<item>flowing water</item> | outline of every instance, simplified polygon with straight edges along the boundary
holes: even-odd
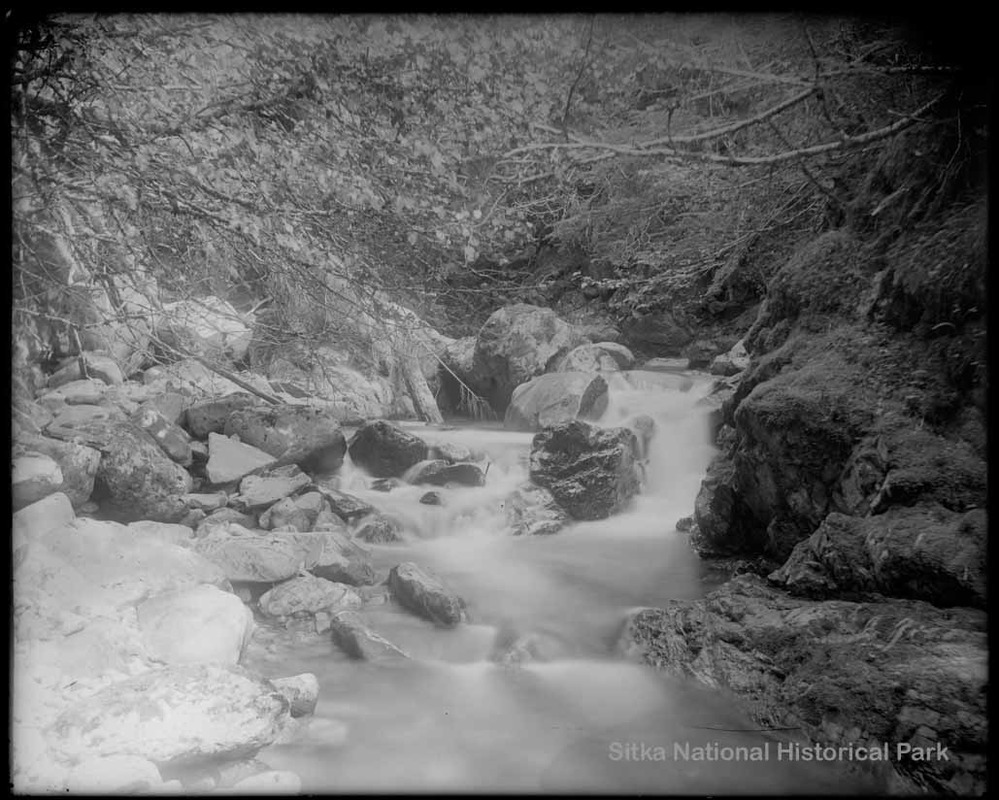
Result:
[[[270,677],[310,671],[318,676],[322,694],[314,716],[294,741],[265,749],[260,757],[274,768],[296,771],[306,792],[389,791],[449,791],[679,793],[837,793],[868,788],[833,764],[778,761],[778,741],[737,711],[731,697],[623,660],[614,650],[624,617],[633,608],[704,595],[698,560],[674,522],[691,512],[697,491],[713,452],[707,432],[707,408],[696,404],[711,385],[707,377],[635,372],[611,378],[610,404],[599,424],[616,425],[639,413],[652,415],[658,426],[651,443],[645,488],[632,509],[599,522],[579,523],[552,536],[514,537],[504,527],[502,498],[526,477],[531,435],[478,424],[447,430],[414,424],[405,427],[427,440],[460,443],[485,456],[490,464],[485,487],[444,489],[442,507],[418,503],[427,487],[404,486],[387,493],[368,490],[369,478],[347,462],[341,487],[408,521],[411,532],[406,544],[372,545],[377,566],[383,570],[408,559],[433,570],[467,602],[470,622],[453,629],[439,629],[387,602],[361,611],[367,624],[413,656],[411,660],[369,663],[348,660],[326,636],[297,639],[279,647],[254,648],[249,664]],[[498,641],[533,634],[546,660],[506,666],[489,659]],[[747,754],[763,752],[768,760],[745,761]],[[725,747],[744,748],[725,760]],[[711,760],[694,760],[699,751]]]

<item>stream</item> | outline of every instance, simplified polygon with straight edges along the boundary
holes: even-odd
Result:
[[[372,545],[376,566],[383,571],[407,559],[434,571],[467,602],[470,623],[443,630],[389,603],[365,607],[361,613],[368,625],[410,654],[412,659],[373,663],[348,660],[325,634],[249,650],[247,665],[268,676],[314,672],[321,686],[317,711],[294,741],[265,748],[259,757],[273,768],[297,772],[304,792],[397,791],[450,791],[775,794],[864,792],[863,780],[833,763],[777,760],[778,740],[739,711],[730,696],[623,660],[614,650],[624,617],[632,608],[703,596],[707,589],[698,559],[674,523],[690,512],[714,448],[709,444],[706,407],[697,405],[714,380],[699,374],[632,372],[627,380],[612,373],[609,405],[599,424],[615,425],[640,412],[656,419],[644,489],[631,510],[601,521],[578,523],[552,536],[516,537],[506,531],[501,499],[526,477],[532,434],[507,431],[497,424],[469,423],[450,429],[405,422],[403,426],[431,443],[444,440],[467,446],[490,461],[485,487],[442,489],[443,506],[419,504],[428,487],[404,486],[387,493],[369,490],[370,477],[346,462],[341,487],[392,514],[407,518],[412,533],[406,544]],[[547,660],[506,666],[489,659],[498,639],[533,634]],[[760,748],[769,745],[768,760],[725,759],[723,747]],[[691,753],[708,753],[708,761],[682,757],[675,748]]]

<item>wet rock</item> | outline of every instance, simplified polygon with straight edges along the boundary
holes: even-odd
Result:
[[[390,569],[388,580],[388,586],[394,599],[404,607],[416,614],[444,627],[453,627],[466,619],[465,604],[460,597],[445,587],[439,578],[430,571],[422,568],[411,562],[405,562]]]
[[[905,759],[891,762],[907,792],[970,793],[984,791],[986,722],[987,649],[985,612],[965,608],[939,609],[920,601],[890,600],[880,602],[814,601],[791,597],[754,576],[742,575],[700,601],[671,601],[662,609],[646,609],[630,616],[620,645],[626,653],[670,674],[728,690],[740,697],[758,722],[769,727],[797,727],[812,740],[824,745],[879,746],[885,742],[932,746],[937,741],[948,747],[950,758],[916,761]]]
[[[986,555],[987,517],[984,509],[957,515],[938,506],[924,505],[913,508],[892,508],[885,514],[864,518],[851,517],[836,513],[830,514],[811,537],[797,545],[786,563],[770,576],[770,580],[795,594],[818,598],[871,593],[925,600],[944,607],[962,605],[984,608],[986,599]]]
[[[329,608],[340,609],[357,608],[361,606],[361,599],[349,585],[335,583],[312,575],[305,575],[292,578],[278,585],[261,596],[258,602],[261,612],[269,617],[281,618],[314,614],[318,611]]]
[[[193,550],[220,568],[231,582],[247,582],[276,583],[295,576],[308,561],[309,551],[292,538],[275,534],[267,534],[251,531],[231,521],[212,527],[206,537],[195,541]]]
[[[428,460],[419,463],[406,472],[405,479],[411,484],[427,484],[439,486],[446,486],[450,484],[473,487],[485,485],[485,475],[482,469],[477,464],[469,463],[462,463],[450,464],[443,460]]]
[[[682,348],[690,342],[692,337],[691,333],[668,312],[658,312],[658,313],[628,318],[622,324],[623,337],[626,344],[638,351],[645,352],[664,352],[670,354],[679,354]]]
[[[473,460],[473,454],[468,448],[458,444],[450,442],[438,442],[430,447],[429,458],[443,460],[448,463],[468,462]]]
[[[254,625],[252,613],[235,595],[209,585],[195,587],[157,594],[137,606],[138,620],[146,648],[154,659],[170,665],[205,663],[232,665],[239,663],[252,635]]]
[[[648,359],[642,363],[639,369],[648,371],[677,372],[683,372],[687,371],[687,359],[678,357],[672,358],[657,357]]]
[[[168,347],[211,359],[226,358],[237,361],[245,357],[251,340],[251,330],[245,318],[226,301],[214,296],[162,304],[164,313],[156,320],[154,327],[158,340]]]
[[[363,424],[352,438],[348,448],[353,462],[365,469],[374,477],[400,477],[411,467],[427,457],[428,445],[421,439],[381,419]]]
[[[550,309],[521,303],[504,307],[493,313],[480,330],[476,341],[473,359],[473,369],[476,379],[475,386],[497,412],[505,412],[516,387],[552,369],[562,357],[586,341],[575,328],[562,320]]]
[[[182,466],[190,466],[193,461],[193,457],[187,433],[177,425],[170,422],[158,409],[148,406],[140,408],[131,418],[132,422],[140,428],[146,431],[156,441],[167,456]]]
[[[97,379],[109,385],[121,385],[124,380],[121,370],[115,360],[107,356],[91,352],[83,352],[80,357],[75,357],[69,360],[58,370],[49,377],[47,383],[48,387],[54,389],[76,380],[92,378]],[[80,360],[84,361],[87,374],[83,374],[80,367]]]
[[[570,351],[558,365],[557,372],[592,372],[625,370],[633,368],[635,361],[634,356],[628,348],[622,345],[611,342],[601,342],[581,345]]]
[[[94,482],[100,460],[100,452],[93,448],[67,441],[62,441],[44,436],[34,435],[21,439],[26,451],[40,453],[57,462],[62,473],[63,481],[59,489],[69,498],[74,508],[78,509],[89,500],[94,488]]]
[[[249,475],[243,478],[240,483],[240,494],[232,500],[233,504],[249,510],[258,510],[269,506],[309,485],[310,481],[307,475],[301,474],[293,477]]]
[[[66,789],[69,793],[89,795],[120,794],[132,794],[148,792],[160,788],[164,782],[155,764],[148,760],[137,756],[120,755],[118,756],[100,756],[88,758],[71,769],[66,781]]]
[[[706,340],[697,340],[690,344],[683,350],[683,354],[687,359],[687,369],[705,369],[709,367],[714,358],[724,352],[725,348],[720,347],[717,342]]]
[[[607,384],[603,377],[594,373],[574,372],[559,372],[539,376],[516,387],[513,392],[504,419],[506,429],[531,431],[573,419],[598,419],[607,408]]]
[[[504,666],[512,666],[528,663],[549,662],[553,660],[566,657],[567,653],[564,644],[548,634],[534,632],[519,634],[510,629],[502,629],[498,632],[489,660]]]
[[[716,356],[710,363],[709,370],[712,375],[733,376],[747,369],[750,363],[750,358],[743,342],[739,341],[726,353]]]
[[[267,681],[252,676],[242,668],[211,665],[185,665],[156,670],[114,684],[74,704],[60,715],[55,728],[59,736],[56,748],[66,758],[81,758],[98,754],[103,756],[132,755],[145,758],[161,766],[210,758],[233,758],[250,756],[274,741],[288,717],[288,702]]]
[[[354,496],[320,484],[317,487],[319,492],[327,499],[333,512],[344,522],[352,522],[375,511],[374,507],[362,500]]]
[[[317,533],[305,534],[301,536],[321,538],[321,549],[307,568],[313,575],[333,582],[356,586],[372,585],[378,582],[378,576],[372,563],[370,550],[344,535],[332,532],[323,534]]]
[[[152,437],[130,422],[114,425],[104,425],[102,433],[106,436],[106,445],[103,449],[95,480],[95,498],[124,520],[148,519],[156,521],[173,522],[183,517],[188,510],[181,497],[192,490],[192,479],[187,471],[167,457]]]
[[[350,657],[359,660],[375,661],[390,658],[409,658],[408,654],[365,625],[359,615],[350,611],[333,613],[330,620],[333,642]]]
[[[402,526],[395,520],[379,512],[375,512],[357,521],[352,535],[357,539],[365,542],[381,544],[401,542],[405,541],[402,532]]]
[[[504,509],[507,522],[514,535],[546,535],[556,533],[571,522],[568,514],[559,505],[549,490],[531,483],[524,483],[504,499]]]
[[[185,417],[185,424],[191,435],[199,439],[206,439],[211,433],[222,434],[229,417],[233,411],[260,404],[260,399],[248,392],[236,392],[217,399],[195,404],[188,408]]]
[[[317,677],[311,673],[303,673],[293,676],[270,679],[275,688],[288,700],[291,716],[295,718],[310,715],[314,712],[318,700],[320,689]]]
[[[397,478],[379,478],[372,481],[370,488],[375,491],[379,491],[388,493],[394,489],[406,485],[404,480]]]
[[[646,414],[639,414],[626,420],[624,425],[635,433],[639,444],[639,449],[638,453],[640,458],[645,459],[649,457],[649,446],[651,441],[657,430],[657,425],[654,419]]]
[[[605,429],[577,420],[546,428],[534,436],[530,458],[530,477],[533,482],[550,490],[556,501],[575,519],[588,520],[603,519],[622,509],[640,489],[640,473],[637,466],[639,443],[633,431],[625,428]]]
[[[727,454],[720,453],[713,459],[703,480],[696,499],[694,518],[697,528],[692,543],[701,555],[728,555],[748,548],[740,526],[741,517],[737,512],[739,502],[735,484],[736,466]]]
[[[440,492],[430,491],[422,495],[419,500],[420,504],[439,506],[443,505],[443,499]]]
[[[12,503],[14,510],[23,508],[62,489],[64,481],[62,471],[58,463],[47,456],[38,454],[30,454],[14,458],[12,466]]]
[[[315,407],[288,404],[275,406],[236,409],[228,416],[224,431],[225,435],[238,435],[241,441],[258,448],[278,459],[278,465],[295,464],[310,472],[333,472],[341,466],[346,448],[345,438],[338,422],[331,414]]]
[[[675,524],[676,530],[680,532],[688,532],[692,530],[696,524],[692,516],[687,516],[679,519]]]

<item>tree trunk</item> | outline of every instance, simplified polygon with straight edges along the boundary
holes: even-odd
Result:
[[[419,361],[415,355],[401,355],[400,358],[405,382],[417,412],[421,419],[429,423],[439,424],[443,422],[443,418],[439,409],[420,368]]]

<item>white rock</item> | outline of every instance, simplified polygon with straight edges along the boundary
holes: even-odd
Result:
[[[91,758],[84,761],[71,770],[67,780],[67,790],[72,793],[89,794],[105,793],[112,794],[129,794],[158,787],[163,783],[158,769],[149,761],[138,756],[118,755]]]
[[[12,535],[12,544],[14,549],[33,538],[41,535],[54,528],[62,527],[76,518],[71,502],[65,494],[57,492],[15,512],[13,516]]]
[[[12,473],[12,499],[14,509],[20,509],[32,504],[58,491],[63,483],[63,473],[57,462],[47,456],[36,454],[29,454],[14,458]]]
[[[209,459],[206,470],[211,483],[220,484],[238,480],[255,469],[275,463],[277,459],[257,448],[233,440],[228,437],[215,433],[209,433]]]

